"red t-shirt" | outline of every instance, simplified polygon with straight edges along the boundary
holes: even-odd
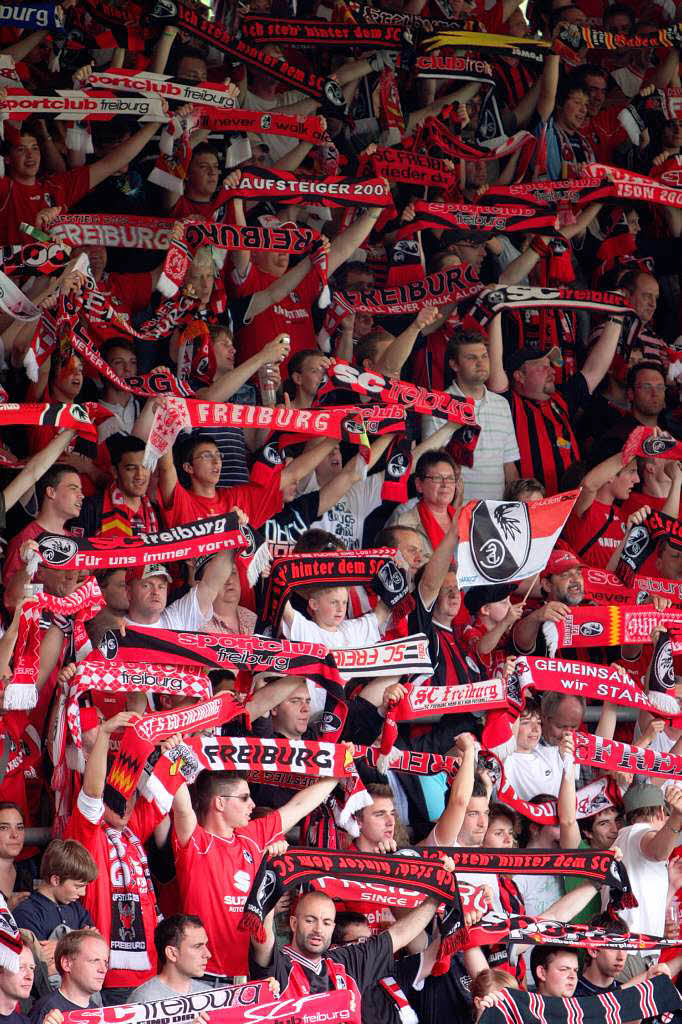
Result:
[[[231,840],[216,836],[198,824],[186,845],[181,846],[173,827],[172,840],[182,912],[200,916],[208,935],[211,958],[207,967],[207,973],[230,976],[248,975],[249,932],[238,930],[244,906],[267,847],[282,836],[282,825],[279,812],[275,811],[236,830]]]
[[[38,181],[33,185],[26,185],[13,180],[7,176],[0,178],[0,244],[26,244],[27,236],[19,230],[19,225],[23,222],[33,225],[39,212],[47,207],[62,206],[69,209],[89,192],[89,167],[85,165],[63,173],[53,175]]]
[[[99,818],[96,809],[97,801],[87,797],[82,789],[67,825],[64,838],[76,839],[88,849],[98,868],[98,877],[88,885],[83,902],[95,925],[109,943],[115,943],[118,937],[112,933],[112,884],[125,887],[127,881],[112,874],[118,870],[119,858],[111,855],[111,847],[102,818],[105,805],[99,800]],[[155,894],[148,881],[139,857],[137,845],[130,840],[129,833],[133,833],[144,844],[164,815],[156,806],[143,798],[138,798],[127,827],[119,833],[125,854],[123,861],[136,881],[130,892],[137,892],[150,968],[142,969],[123,969],[111,965],[116,953],[114,948],[103,987],[136,987],[156,974],[157,961],[153,938],[157,920]]]
[[[621,542],[625,534],[625,522],[616,506],[594,501],[581,517],[574,512],[570,516],[563,532],[563,538],[579,558],[588,565],[598,568],[605,568],[614,552]]]
[[[39,524],[36,520],[33,520],[9,542],[3,568],[3,579],[6,584],[15,573],[21,570],[24,566],[18,554],[24,541],[36,539],[41,533],[45,532],[45,528]],[[70,530],[65,530],[64,536],[76,536],[77,534]]]
[[[230,488],[216,488],[215,498],[209,498],[195,494],[185,488],[178,482],[174,491],[171,504],[161,508],[162,516],[168,526],[174,526],[218,515],[226,515],[231,508],[238,507],[246,513],[250,526],[257,528],[282,510],[282,496],[280,488],[281,469],[268,475],[263,484],[251,483]]]
[[[588,122],[583,131],[591,144],[598,162],[612,164],[616,147],[621,145],[629,138],[618,118],[625,105],[619,105],[615,107],[605,107],[600,112]]]
[[[469,653],[482,664],[487,673],[492,675],[499,666],[503,664],[509,652],[507,642],[502,640],[494,650],[486,654],[482,654],[479,649],[480,642],[488,631],[478,616],[473,622],[465,625],[462,631],[462,644],[465,654]]]
[[[311,311],[320,291],[319,277],[312,269],[294,290],[284,298],[259,314],[237,332],[236,342],[239,364],[260,352],[264,345],[283,332],[289,334],[291,341],[289,359],[297,352],[306,349],[318,349]],[[251,259],[245,279],[240,282],[234,271],[226,277],[226,289],[228,294],[241,298],[249,296],[268,288],[277,278],[259,269]],[[289,360],[279,366],[283,375]]]

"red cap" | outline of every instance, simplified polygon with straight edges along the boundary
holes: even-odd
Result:
[[[559,574],[568,571],[574,568],[581,568],[582,566],[580,561],[572,551],[564,549],[555,549],[551,553],[546,566],[542,574],[543,578],[550,575]]]

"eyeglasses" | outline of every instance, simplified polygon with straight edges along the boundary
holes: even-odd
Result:
[[[219,452],[204,452],[194,456],[195,459],[200,459],[205,461],[218,462],[222,462],[222,457]]]
[[[441,474],[426,475],[424,479],[432,481],[439,485],[444,484],[451,485],[456,483],[458,478],[454,476],[445,476]]]
[[[221,794],[224,798],[231,799],[235,799],[239,800],[244,803],[248,802],[251,798],[250,793],[244,794]]]

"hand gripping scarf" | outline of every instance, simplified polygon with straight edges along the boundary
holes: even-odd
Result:
[[[415,218],[401,227],[395,236],[398,240],[409,237],[422,230],[449,230],[463,228],[495,234],[521,231],[555,235],[556,211],[520,205],[495,205],[488,206],[452,203],[428,202],[419,200],[414,203]]]
[[[95,1007],[87,1010],[87,1024],[121,1024],[122,1019],[128,1024],[183,1024],[198,1014],[205,1013],[218,1024],[222,1024],[222,1017],[218,1018],[218,1011],[238,1010],[243,1014],[246,1009],[268,1003],[273,996],[267,980],[208,990],[187,995],[175,994],[171,997],[147,1002],[131,1003],[108,1007]],[[83,1009],[64,1014],[65,1024],[84,1024]]]
[[[623,199],[642,200],[666,206],[682,207],[682,189],[665,186],[652,178],[602,164],[587,164],[584,169],[586,174],[597,177],[607,175],[612,179],[611,196]]]
[[[222,693],[192,706],[172,711],[162,711],[145,715],[130,724],[124,731],[116,757],[108,773],[103,796],[104,802],[118,814],[123,816],[127,800],[134,794],[147,758],[157,745],[174,734],[202,731],[213,726],[221,725],[241,715],[248,714],[243,703],[230,693]]]
[[[24,945],[13,917],[7,905],[4,895],[0,892],[0,966],[13,974],[19,971],[19,955]]]
[[[74,643],[77,650],[87,643],[84,622],[95,616],[106,604],[94,577],[88,577],[77,589],[65,597],[57,597],[44,593],[37,594],[22,609],[16,644],[14,649],[12,678],[4,690],[4,708],[10,710],[29,709],[35,707],[38,699],[37,686],[40,662],[40,612],[45,610],[57,615],[74,617]]]
[[[307,585],[343,586],[350,585],[370,585],[376,594],[396,615],[400,615],[400,608],[408,594],[406,578],[394,561],[395,549],[377,549],[290,555],[277,558],[272,563],[261,619],[263,623],[270,623],[277,629],[286,603],[296,588]]]
[[[239,24],[243,38],[262,44],[281,44],[292,46],[352,47],[356,49],[378,49],[400,50],[404,42],[411,42],[411,32],[398,25],[370,25],[323,21],[318,19],[283,18],[259,17],[244,17]]]
[[[350,312],[368,312],[374,315],[415,313],[427,305],[441,306],[455,303],[478,294],[482,290],[483,286],[474,270],[465,263],[431,275],[421,280],[416,280],[392,287],[342,291],[335,291],[334,296],[336,301],[346,306]]]
[[[310,252],[315,242],[319,240],[319,234],[310,228],[294,227],[266,228],[257,226],[246,227],[202,221],[185,221],[182,239],[171,241],[158,286],[163,295],[173,296],[183,282],[191,261],[198,249],[205,245],[211,245],[221,249],[235,250],[285,252],[300,256]]]
[[[103,537],[81,538],[45,533],[39,534],[37,541],[42,561],[51,568],[69,570],[86,568],[93,571],[111,568],[120,568],[193,558],[222,551],[237,551],[248,545],[238,525],[236,513],[229,513],[224,516],[217,516],[165,529],[155,533],[141,533],[134,537]]]
[[[471,398],[460,399],[445,392],[430,391],[402,380],[386,377],[374,371],[362,371],[340,360],[336,360],[328,371],[330,389],[334,387],[348,388],[356,394],[373,398],[383,403],[398,403],[418,414],[437,416],[470,428],[478,435],[481,429],[476,422],[474,404]]]
[[[505,989],[500,992],[495,1006],[484,1010],[479,1024],[625,1024],[667,1012],[674,1013],[682,1008],[682,1001],[676,988],[668,977],[658,976],[641,983],[594,996],[563,998],[541,996],[537,994]]]
[[[286,205],[303,203],[335,207],[361,206],[366,207],[386,207],[392,203],[390,192],[381,179],[357,179],[337,176],[321,179],[298,178],[294,173],[251,167],[243,168],[240,180],[234,187],[222,190],[225,196],[253,199],[266,199]]]
[[[264,860],[257,873],[238,926],[239,930],[249,931],[260,943],[265,940],[263,921],[285,891],[315,881],[321,876],[329,876],[358,882],[363,885],[370,883],[385,883],[388,877],[400,885],[451,906],[458,902],[456,876],[445,870],[435,854],[433,858],[369,854],[348,851],[326,850],[313,851],[307,848],[291,847],[284,856]]]

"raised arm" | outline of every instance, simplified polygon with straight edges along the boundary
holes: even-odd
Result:
[[[581,836],[577,821],[577,811],[575,781],[574,754],[574,741],[572,733],[568,732],[562,737],[559,746],[559,752],[562,758],[563,768],[563,773],[558,796],[558,812],[560,832],[560,846],[564,849],[576,849],[580,846]]]
[[[382,211],[381,207],[372,207],[357,219],[331,243],[328,260],[328,271],[330,275],[350,257],[360,246],[370,234]]]
[[[202,615],[208,620],[213,614],[213,604],[223,588],[234,568],[234,556],[232,552],[224,551],[211,558],[204,568],[201,580],[196,587],[197,598]]]
[[[132,137],[115,148],[108,154],[89,166],[89,189],[93,189],[107,178],[119,172],[137,156],[154,135],[158,127],[158,123],[152,122],[143,126]]]
[[[255,375],[260,368],[269,363],[280,363],[287,357],[290,347],[290,341],[287,335],[279,334],[276,338],[266,344],[260,351],[240,365],[217,378],[212,384],[197,391],[194,397],[205,401],[220,402],[225,402]]]
[[[178,790],[173,800],[173,824],[177,838],[181,846],[186,845],[198,824],[197,818],[192,804],[187,784],[183,783]]]
[[[589,351],[581,372],[586,379],[590,395],[594,392],[610,367],[614,357],[623,326],[623,318],[614,314],[607,317],[599,338]]]
[[[437,597],[438,593],[453,562],[455,549],[458,542],[458,519],[455,517],[440,543],[433,553],[425,569],[419,584],[419,594],[426,608],[430,608]]]
[[[388,929],[388,933],[392,941],[394,954],[404,947],[423,931],[432,919],[438,906],[438,900],[430,897],[413,909]]]
[[[75,436],[75,430],[64,430],[55,436],[44,449],[38,452],[28,461],[26,465],[17,475],[3,490],[3,494],[6,512],[13,507],[23,494],[36,483],[58,459]]]
[[[339,780],[335,779],[325,779],[295,794],[279,811],[282,824],[282,832],[287,833],[300,821],[325,801],[335,788]]]
[[[121,712],[101,724],[95,743],[87,760],[83,780],[82,788],[86,796],[96,799],[101,799],[103,795],[107,772],[107,763],[109,747],[111,736],[114,732],[125,727],[138,716],[130,712]]]
[[[393,340],[379,360],[376,367],[377,371],[388,376],[398,377],[404,365],[411,353],[421,330],[435,321],[438,315],[437,307],[424,306],[418,313],[412,324]]]
[[[441,816],[434,826],[432,833],[435,845],[445,847],[455,845],[464,821],[468,804],[473,791],[477,749],[475,740],[470,733],[460,733],[455,740],[455,745],[462,754],[461,764],[453,779],[447,804]],[[427,844],[424,839],[418,846]]]

